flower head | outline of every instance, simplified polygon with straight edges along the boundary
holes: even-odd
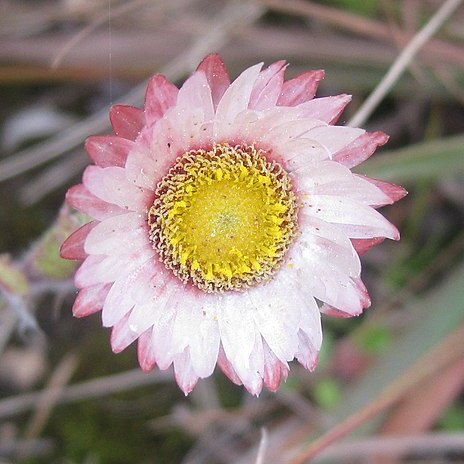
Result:
[[[371,302],[361,279],[359,254],[386,238],[399,239],[398,230],[374,209],[397,200],[406,193],[398,186],[351,173],[350,168],[362,162],[388,139],[383,133],[333,125],[350,99],[347,95],[313,98],[323,71],[311,71],[284,82],[285,62],[279,61],[262,70],[261,64],[246,69],[232,84],[219,55],[209,55],[179,89],[160,75],[155,75],[148,84],[144,109],[118,105],[111,108],[110,117],[115,135],[89,137],[85,146],[94,163],[85,170],[82,184],[72,187],[66,196],[70,205],[94,219],[72,234],[62,246],[62,257],[84,260],[76,274],[75,283],[79,292],[73,307],[74,316],[82,317],[102,310],[103,325],[112,327],[111,346],[118,353],[137,339],[139,364],[146,372],[156,365],[165,370],[173,363],[176,379],[183,392],[189,393],[199,379],[211,375],[217,363],[231,380],[258,394],[264,386],[275,391],[289,372],[288,362],[296,358],[305,368],[314,369],[322,339],[320,312],[344,316],[359,315]]]

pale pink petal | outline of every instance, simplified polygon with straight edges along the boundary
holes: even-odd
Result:
[[[402,187],[389,182],[384,181],[364,176],[360,175],[355,175],[360,178],[361,178],[370,183],[374,185],[382,191],[387,196],[388,200],[384,203],[377,204],[378,206],[382,206],[387,204],[391,204],[401,199],[407,195],[407,191]]]
[[[396,240],[399,240],[399,234],[395,226],[374,209],[350,198],[327,195],[310,195],[309,198],[302,198],[303,202],[312,216],[334,224],[338,224],[341,230],[351,238],[370,238],[382,236]]]
[[[107,295],[111,287],[111,284],[98,284],[96,285],[87,287],[80,290],[73,305],[72,310],[73,315],[78,318],[87,316],[95,313],[101,310]]]
[[[114,353],[118,353],[122,351],[126,348],[138,338],[139,334],[132,331],[127,322],[129,315],[130,314],[126,315],[126,316],[113,326],[111,333],[111,348]]]
[[[292,121],[281,124],[275,127],[268,127],[268,130],[261,135],[257,135],[256,139],[270,145],[275,147],[284,153],[286,145],[291,141],[297,138],[306,137],[315,141],[316,144],[321,145],[321,143],[318,138],[312,136],[312,130],[320,126],[320,121],[312,119],[301,119]]]
[[[263,64],[259,64],[245,70],[229,87],[222,97],[218,105],[214,122],[213,134],[216,140],[220,142],[225,141],[230,131],[230,126],[237,115],[248,108],[249,103],[252,90],[261,68]]]
[[[69,189],[66,195],[66,200],[68,204],[77,210],[94,218],[101,221],[102,220],[109,217],[127,212],[116,205],[104,201],[98,198],[89,191],[86,186],[82,184],[78,184]]]
[[[199,378],[194,371],[191,361],[190,357],[190,353],[188,347],[181,353],[176,355],[173,362],[176,381],[179,386],[186,396],[192,391],[196,384]]]
[[[304,331],[300,330],[298,333],[298,351],[295,356],[298,361],[308,370],[313,371],[317,365],[319,353],[319,348],[315,347],[308,336]]]
[[[315,310],[314,296],[320,300],[336,306],[342,307],[353,314],[359,314],[363,307],[364,295],[356,284],[355,279],[359,276],[360,268],[359,259],[350,241],[333,226],[314,220],[312,231],[309,222],[305,225],[304,234],[298,238],[288,252],[278,277],[285,272],[296,283],[301,281],[300,292],[305,295],[305,308]],[[311,327],[317,327],[318,323],[311,312],[305,312],[302,316],[300,327],[313,337],[317,337],[319,332],[310,333]],[[317,345],[317,338],[312,338],[313,344]]]
[[[177,97],[178,91],[177,87],[166,79],[164,76],[157,74],[149,80],[145,96],[145,105],[144,109],[146,120],[148,125],[152,125],[162,117],[168,109],[175,105]]]
[[[154,368],[156,364],[155,355],[153,350],[152,335],[152,328],[150,328],[143,333],[138,337],[137,353],[139,364],[144,372],[148,372]]]
[[[351,100],[351,95],[340,94],[342,95],[335,96],[316,98],[298,105],[297,107],[301,112],[302,117],[321,120],[329,124],[334,124],[338,119],[346,106]]]
[[[264,357],[264,374],[263,378],[265,386],[271,391],[273,392],[277,391],[280,386],[281,382],[287,379],[289,370],[287,365],[283,363],[275,356],[265,342],[263,349]]]
[[[220,345],[217,363],[219,367],[223,372],[231,381],[237,385],[241,385],[243,384],[234,369],[230,362],[227,358],[224,352],[222,345]]]
[[[140,311],[140,306],[134,307],[146,294],[146,287],[149,286],[152,290],[150,298],[146,303],[155,307],[157,298],[163,291],[165,283],[166,277],[159,272],[159,266],[156,261],[156,256],[151,259],[147,260],[129,272],[122,275],[114,283],[106,299],[102,314],[103,326],[112,326],[124,316],[133,308],[134,308],[132,319],[137,316]],[[143,332],[137,322],[131,321],[131,324],[136,327],[138,332]]]
[[[183,299],[184,309],[178,313],[175,321],[173,335],[173,343],[179,346],[189,347],[190,351],[190,357],[194,371],[201,378],[207,377],[212,374],[217,361],[220,341],[217,317],[217,299],[211,295],[198,295],[198,291],[192,291],[187,293]]]
[[[304,305],[304,301],[301,294],[289,286],[290,282],[286,281],[284,286],[281,278],[274,278],[269,283],[250,289],[249,296],[255,308],[252,313],[255,325],[270,348],[280,361],[284,363],[293,359],[295,353],[297,349],[297,342],[296,335],[299,329],[300,312]],[[279,277],[283,276],[282,272]]]
[[[141,187],[131,184],[126,177],[124,168],[116,167],[101,168],[93,165],[87,167],[83,176],[84,184],[92,194],[105,201],[116,205],[123,209],[145,213],[151,205],[153,198],[153,193]]]
[[[202,149],[210,149],[212,141],[212,122],[205,119],[205,113],[201,107],[192,107],[188,109],[178,110],[176,106],[172,111],[168,111],[164,119],[168,123],[170,133],[174,134],[177,151],[176,156],[182,155],[188,151]],[[161,152],[157,157],[158,161],[162,156]]]
[[[352,311],[352,309],[346,306],[340,302],[336,303],[328,302],[330,304],[323,304],[320,310],[323,314],[331,315],[337,317],[350,317],[358,315],[362,311],[356,312]],[[371,303],[370,297],[366,288],[364,284],[360,278],[353,278],[352,281],[353,285],[357,290],[358,294],[360,295],[360,299],[361,309],[368,308]]]
[[[86,239],[90,231],[97,225],[97,221],[91,221],[78,229],[71,234],[60,247],[60,256],[65,259],[79,260],[87,258],[87,253],[85,252],[84,245]]]
[[[249,108],[257,110],[264,110],[270,108],[275,107],[281,92],[284,79],[284,73],[286,66],[286,62],[282,60],[272,64],[261,72],[260,73],[256,81],[252,92],[250,98]]]
[[[330,195],[348,197],[366,205],[375,206],[382,205],[390,203],[390,198],[380,189],[375,185],[364,178],[355,175],[346,167],[333,161],[327,160],[305,166],[295,172],[298,174],[296,186],[302,196],[309,195]]]
[[[125,164],[125,171],[128,182],[145,189],[155,190],[157,184],[164,174],[163,165],[172,162],[172,159],[167,159],[165,163],[160,163],[159,157],[155,156],[148,147],[139,147],[130,153]]]
[[[85,251],[89,254],[105,254],[109,255],[114,254],[119,254],[123,255],[134,252],[143,247],[151,247],[148,237],[149,232],[145,217],[135,213],[129,213],[105,219],[97,225],[88,233],[85,244]]]
[[[143,110],[135,107],[123,105],[114,105],[110,110],[110,120],[114,131],[117,136],[134,141],[137,138],[145,124],[145,116]]]
[[[329,159],[330,155],[326,147],[315,140],[303,137],[291,140],[284,144],[280,149],[278,153],[271,152],[270,157],[277,160],[290,174],[300,169],[310,167],[315,165],[315,163]],[[298,176],[293,176],[297,184],[298,182]]]
[[[135,146],[134,142],[121,137],[108,135],[106,136],[92,136],[87,138],[85,142],[85,148],[90,157],[97,166],[104,167],[115,166],[124,167],[128,154]]]
[[[347,145],[340,147],[338,151],[333,156],[334,161],[336,161],[350,168],[358,165],[370,157],[378,147],[383,145],[387,142],[389,137],[382,132],[378,131],[376,132],[368,133],[364,133]]]
[[[360,256],[364,254],[370,249],[374,246],[375,246],[381,243],[385,240],[385,237],[374,237],[376,238],[366,239],[351,239],[353,245],[357,252]]]
[[[249,368],[247,369],[239,370],[238,373],[244,386],[250,394],[258,396],[261,392],[263,387],[264,371],[265,370],[264,363],[263,341],[261,336],[258,336],[255,340],[255,342],[249,358]]]
[[[316,218],[303,208],[299,215],[299,222],[301,231],[299,247],[306,243],[311,252],[313,259],[320,264],[324,262],[328,263],[332,266],[342,269],[345,273],[351,276],[359,276],[361,269],[361,264],[358,256],[350,240],[345,233],[336,226]]]
[[[310,130],[305,136],[309,138],[313,138],[326,147],[332,156],[339,151],[345,146],[350,143],[364,133],[365,131],[362,129],[338,126],[320,126]]]
[[[196,70],[204,72],[210,87],[214,106],[216,108],[224,93],[230,84],[230,79],[226,68],[222,60],[218,54],[211,54],[204,58]]]
[[[312,71],[306,72],[288,81],[284,82],[280,97],[279,98],[277,104],[280,106],[295,106],[312,99],[315,94],[320,81],[324,78],[324,70],[316,70]]]
[[[177,97],[176,112],[193,112],[191,111],[201,109],[203,113],[203,121],[209,121],[213,119],[214,115],[214,110],[211,91],[205,75],[203,72],[196,72],[187,79],[180,89]]]
[[[304,349],[309,348],[305,345],[309,345],[311,349],[313,359],[317,359],[318,354],[321,348],[322,342],[322,335],[321,316],[319,308],[313,295],[307,295],[305,302],[305,307],[301,310],[300,329],[298,332],[298,350],[295,356]],[[300,291],[307,294],[306,283],[304,282],[297,282],[300,286]]]
[[[260,339],[260,335],[255,325],[252,314],[257,309],[249,298],[247,293],[235,292],[224,294],[221,299],[222,309],[218,319],[220,336],[225,355],[236,373],[243,383],[247,383],[247,388],[252,389],[254,391],[260,389],[258,375],[250,371],[250,360],[257,340]]]
[[[119,278],[130,273],[134,269],[141,265],[153,256],[153,250],[147,249],[143,249],[124,256],[122,260],[120,255],[107,256],[103,255],[91,255],[86,258],[77,271],[75,277],[75,283],[78,288],[82,288],[99,283],[115,282]]]

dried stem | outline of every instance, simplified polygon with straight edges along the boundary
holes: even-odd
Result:
[[[449,18],[462,2],[462,0],[447,0],[437,11],[428,22],[413,38],[400,54],[382,80],[348,123],[349,126],[359,126],[364,124],[378,105],[391,89],[422,47],[438,30],[444,23]]]

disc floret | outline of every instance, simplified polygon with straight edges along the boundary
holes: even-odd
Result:
[[[215,144],[211,150],[192,150],[183,155],[159,183],[155,192],[155,200],[148,213],[148,222],[150,229],[150,238],[162,261],[184,282],[191,282],[206,292],[214,292],[247,288],[268,279],[277,269],[296,232],[296,199],[288,174],[277,162],[268,162],[264,153],[253,146],[230,146],[226,144]]]

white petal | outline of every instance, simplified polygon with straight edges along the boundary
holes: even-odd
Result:
[[[104,304],[102,314],[103,325],[107,327],[113,326],[117,322],[134,307],[137,302],[134,297],[140,287],[142,282],[146,280],[150,280],[154,272],[156,271],[151,258],[140,266],[135,268],[132,272],[129,272],[122,277],[116,280],[109,292]]]
[[[204,120],[212,120],[214,116],[214,110],[210,88],[205,75],[203,72],[195,72],[192,76],[187,79],[180,89],[177,98],[176,109],[182,111],[186,110],[187,111],[195,110],[201,108],[204,116]]]
[[[252,313],[257,309],[248,297],[248,293],[242,293],[234,292],[218,296],[221,309],[218,319],[220,335],[225,355],[239,376],[242,372],[250,369],[250,357],[258,337],[260,337],[252,317]]]
[[[327,125],[314,128],[307,135],[308,138],[313,138],[324,145],[332,155],[350,143],[365,132],[363,129],[354,128],[342,126],[331,126]]]
[[[193,368],[197,375],[202,378],[209,376],[213,371],[217,361],[220,341],[217,319],[216,295],[203,294],[198,295],[198,292],[188,292],[192,295],[187,295],[183,300],[184,305],[182,310],[178,312],[175,322],[173,334],[173,343],[181,347],[189,346],[190,352],[190,357]]]
[[[177,354],[174,358],[174,368],[176,380],[179,386],[186,396],[192,391],[195,386],[197,382],[199,377],[195,372],[192,365],[188,348],[187,348],[181,353]]]
[[[328,160],[316,163],[304,165],[295,171],[297,188],[307,194],[321,194],[348,197],[358,201],[366,205],[373,205],[384,204],[390,201],[389,197],[379,188],[362,177],[355,175],[346,167],[336,162]]]
[[[129,213],[107,218],[93,228],[87,236],[84,248],[88,254],[93,254],[120,255],[129,254],[145,247],[150,247],[148,236],[148,232],[145,218],[138,213]]]
[[[220,101],[217,108],[213,131],[215,140],[219,140],[226,138],[229,134],[229,130],[230,126],[237,115],[248,108],[249,103],[252,90],[256,80],[262,67],[262,63],[251,67],[244,71],[229,87],[225,92]]]
[[[101,168],[93,165],[86,168],[83,178],[84,184],[92,194],[109,203],[114,204],[124,209],[144,213],[152,200],[152,192],[136,185],[129,183],[126,177],[125,169],[120,167],[113,167]]]
[[[286,273],[282,272],[276,276],[269,283],[255,287],[250,292],[250,298],[254,302],[255,308],[253,312],[253,316],[256,326],[262,335],[267,344],[277,357],[284,363],[293,359],[297,348],[297,342],[296,335],[299,329],[300,316],[300,312],[304,306],[304,302],[302,296],[295,288],[292,281],[285,278]]]
[[[341,230],[351,238],[370,238],[383,236],[389,238],[397,240],[399,236],[397,229],[386,219],[379,213],[371,207],[364,205],[358,201],[345,197],[326,195],[304,195],[300,197],[310,215],[328,222],[338,224]]]

